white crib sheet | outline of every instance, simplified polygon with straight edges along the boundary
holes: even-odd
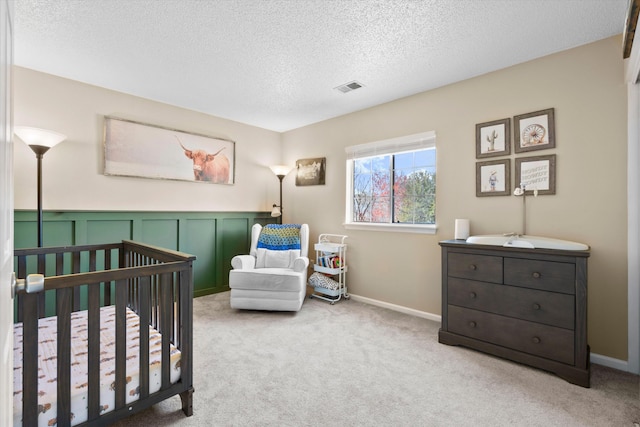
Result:
[[[38,392],[38,427],[56,426],[57,408],[57,317],[39,319]],[[71,401],[72,425],[77,425],[87,420],[88,412],[87,378],[88,332],[86,310],[71,314]],[[101,413],[112,411],[115,405],[115,306],[100,308],[100,401]],[[126,403],[130,403],[139,399],[139,316],[127,307],[127,353]],[[14,393],[13,397],[14,427],[22,426],[22,379],[23,323],[16,323],[14,327]],[[159,390],[161,385],[161,334],[151,326],[149,330],[150,368],[149,373],[150,381],[149,388],[151,393]],[[171,344],[170,371],[170,379],[173,384],[180,378],[180,352]]]

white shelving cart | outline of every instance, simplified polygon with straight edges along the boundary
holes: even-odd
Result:
[[[318,243],[314,243],[314,249],[316,253],[316,257],[314,265],[314,272],[308,281],[314,288],[314,293],[310,295],[310,298],[318,298],[329,302],[333,304],[343,298],[349,299],[346,282],[346,273],[348,269],[347,263],[346,252],[347,246],[344,242],[348,236],[344,235],[328,234],[319,234]]]

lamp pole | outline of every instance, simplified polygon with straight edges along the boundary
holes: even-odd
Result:
[[[29,145],[36,155],[37,161],[37,237],[38,247],[43,247],[43,219],[42,196],[42,161],[44,154],[48,151],[50,147],[39,145]]]
[[[280,199],[279,197],[280,205],[280,211],[281,215],[279,217],[279,224],[282,224],[282,217],[283,213],[282,202],[283,195],[282,197],[282,190],[283,180],[285,176],[281,174],[276,176],[279,178],[279,186],[280,194],[279,192]]]
[[[292,168],[286,165],[273,165],[275,166],[270,166],[270,168],[274,174],[278,177],[279,181],[279,205],[273,204],[272,217],[279,217],[278,222],[280,224],[282,224],[282,214],[283,184],[283,180],[287,174],[291,171]]]

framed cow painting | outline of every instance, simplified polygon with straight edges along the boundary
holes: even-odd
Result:
[[[301,159],[296,161],[296,186],[321,185],[325,185],[326,157],[319,158]]]
[[[224,139],[112,117],[106,116],[104,127],[104,174],[146,178],[180,180],[220,184],[235,184],[235,142]]]

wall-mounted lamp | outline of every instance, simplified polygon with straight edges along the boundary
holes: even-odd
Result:
[[[31,127],[15,126],[14,131],[15,135],[24,142],[35,152],[37,159],[37,203],[38,215],[37,219],[38,227],[38,247],[42,247],[43,241],[42,198],[42,159],[44,154],[51,148],[66,139],[66,135],[51,131]]]
[[[280,185],[280,192],[279,205],[274,204],[271,214],[272,217],[278,217],[280,225],[282,222],[282,182],[285,176],[290,172],[292,168],[286,165],[275,165],[269,167],[278,178]]]

